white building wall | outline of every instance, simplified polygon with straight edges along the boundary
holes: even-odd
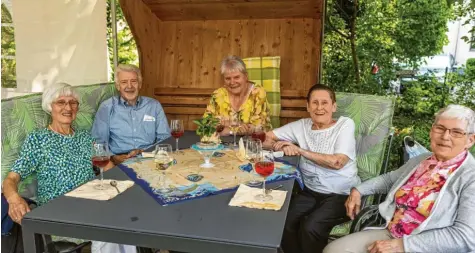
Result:
[[[472,27],[475,26],[475,20],[472,25],[462,25],[466,20],[455,21],[449,22],[448,26],[449,30],[447,34],[449,40],[449,44],[444,47],[444,53],[453,55],[455,59],[455,66],[460,66],[466,63],[467,59],[471,58],[475,58],[475,49],[470,49],[470,43],[466,42],[461,38],[464,36],[471,38],[471,34],[469,32]]]
[[[108,66],[106,28],[106,1],[100,0],[11,0],[13,24],[15,28],[17,89],[2,89],[2,98],[36,92],[41,92],[49,85],[56,82],[66,82],[72,85],[79,85],[108,82]]]

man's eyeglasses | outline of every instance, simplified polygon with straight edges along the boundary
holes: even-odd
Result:
[[[77,109],[79,105],[79,102],[77,101],[71,100],[67,102],[68,101],[61,100],[59,101],[54,102],[54,104],[55,104],[61,108],[65,108],[68,103],[70,107],[72,109]]]
[[[449,129],[441,125],[434,125],[433,124],[432,129],[435,133],[442,134],[446,134],[444,133],[448,130],[450,135],[455,138],[461,138],[468,134],[462,130],[456,128],[454,129]]]

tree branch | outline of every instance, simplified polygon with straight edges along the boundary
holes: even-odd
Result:
[[[331,19],[327,17],[326,19],[327,23],[333,31],[337,32],[339,35],[346,39],[350,39],[350,36],[345,34],[341,31],[339,30],[334,26],[333,25],[330,20]]]

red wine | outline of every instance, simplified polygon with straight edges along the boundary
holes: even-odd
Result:
[[[255,165],[255,172],[264,177],[266,177],[272,174],[274,170],[274,163],[272,162],[257,162]]]
[[[178,138],[179,138],[184,135],[184,131],[172,131],[171,134],[175,139]]]
[[[110,158],[109,156],[96,156],[92,158],[92,161],[93,165],[101,168],[106,166],[109,162]]]
[[[216,131],[219,133],[223,131],[225,127],[224,125],[219,125],[216,127]]]
[[[260,142],[265,142],[266,138],[266,133],[264,132],[254,132],[253,134],[252,132],[252,138],[254,139],[258,139],[262,141]]]

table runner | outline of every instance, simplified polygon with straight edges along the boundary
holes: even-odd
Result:
[[[156,170],[153,158],[132,159],[117,166],[124,172],[137,184],[155,199],[160,205],[167,205],[183,201],[205,197],[235,190],[239,185],[252,179],[256,179],[262,181],[262,177],[252,172],[252,167],[249,161],[242,161],[237,158],[234,150],[225,150],[215,153],[215,156],[211,159],[211,163],[215,164],[215,168],[201,168],[198,166],[204,162],[201,155],[196,151],[189,148],[178,153],[173,153],[172,157],[176,160],[176,164],[170,167],[166,170]],[[303,187],[303,183],[299,172],[296,167],[280,159],[276,159],[274,172],[271,176],[267,177],[266,183],[286,180],[294,178],[298,181],[301,187]],[[196,182],[190,181],[186,176],[196,174],[203,176],[201,180]],[[160,188],[168,188],[173,190],[167,193],[161,192]]]

